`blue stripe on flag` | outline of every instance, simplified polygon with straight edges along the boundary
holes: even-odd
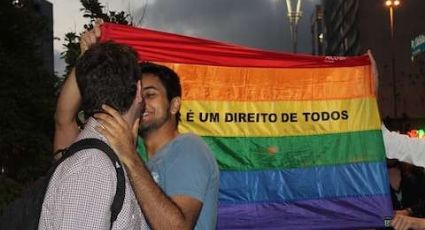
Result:
[[[220,189],[219,202],[223,204],[230,204],[272,202],[280,202],[301,200],[327,198],[384,195],[389,194],[389,184],[386,172],[386,166],[385,162],[363,163],[347,164],[306,168],[274,170],[244,171],[220,171]]]

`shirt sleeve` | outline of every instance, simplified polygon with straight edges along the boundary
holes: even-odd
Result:
[[[399,159],[397,160],[417,165],[415,166],[425,167],[425,140],[413,138],[410,138],[406,135],[400,134],[396,132],[392,132],[387,129],[383,123],[381,127],[383,136],[386,154],[387,158],[394,159]]]
[[[116,176],[111,174],[111,171],[104,167],[84,166],[84,167],[64,178],[59,187],[55,202],[58,216],[54,217],[54,229],[110,229],[111,212],[110,208],[114,197],[116,184]]]

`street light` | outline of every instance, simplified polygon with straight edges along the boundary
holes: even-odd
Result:
[[[398,115],[397,110],[397,103],[396,84],[395,63],[395,53],[394,49],[395,45],[394,38],[394,9],[399,6],[400,6],[400,1],[398,0],[386,0],[385,3],[386,7],[388,7],[389,11],[390,26],[391,44],[391,63],[392,73],[393,89],[394,111],[394,115],[395,119]]]
[[[289,21],[293,46],[293,52],[296,53],[297,53],[297,29],[298,23],[301,18],[302,14],[301,7],[301,0],[297,0],[295,10],[292,6],[292,1],[290,0],[286,0],[287,5],[287,9],[288,13],[287,14]]]
[[[385,5],[389,8],[390,18],[390,27],[391,37],[393,37],[394,33],[394,18],[393,11],[394,13],[394,8],[399,6],[400,5],[400,1],[398,0],[386,0]]]
[[[23,1],[21,0],[12,0],[12,2],[11,2],[14,7],[19,8],[23,7]]]

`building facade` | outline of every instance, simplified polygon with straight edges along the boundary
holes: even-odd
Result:
[[[394,8],[393,21],[393,33],[391,33],[389,8],[385,4],[385,0],[322,0],[324,27],[324,55],[352,56],[365,54],[367,50],[371,49],[378,65],[379,77],[379,94],[378,99],[381,115],[396,124],[397,129],[404,130],[417,126],[425,126],[425,64],[419,60],[415,62],[412,58],[411,40],[425,32],[425,0],[400,0],[400,5]]]

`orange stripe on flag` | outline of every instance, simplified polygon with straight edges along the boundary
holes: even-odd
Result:
[[[168,66],[176,71],[180,75],[183,91],[183,100],[211,100],[218,101],[222,100],[231,101],[276,101],[299,100],[318,100],[360,98],[369,97],[374,97],[372,83],[370,65],[351,67],[325,68],[249,68],[183,64],[165,63],[160,63]]]

